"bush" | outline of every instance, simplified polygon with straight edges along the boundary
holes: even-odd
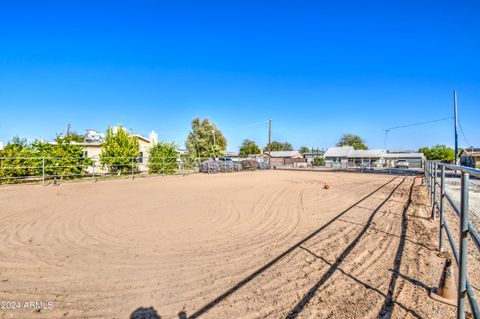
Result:
[[[115,133],[112,128],[108,128],[105,140],[102,145],[102,150],[100,156],[100,163],[111,172],[121,172],[130,171],[137,168],[131,166],[135,165],[133,160],[139,156],[139,141],[134,137],[130,136],[126,130],[123,127],[119,126]]]
[[[219,173],[220,171],[220,167],[216,161],[212,159],[209,159],[200,163],[199,164],[199,172],[208,173]]]
[[[149,154],[148,167],[149,173],[153,174],[157,173],[170,174],[174,174],[177,166],[177,148],[175,143],[168,143],[160,142],[151,147]]]
[[[54,143],[49,143],[41,141],[36,141],[29,145],[25,139],[14,138],[7,145],[4,150],[0,151],[0,156],[5,158],[0,160],[0,176],[3,182],[10,182],[19,177],[38,176],[42,176],[43,172],[42,167],[44,167],[45,176],[59,175],[63,178],[83,175],[87,173],[87,169],[92,163],[91,159],[87,158],[82,147],[71,143],[70,137],[57,136]]]
[[[315,157],[313,161],[313,165],[316,166],[324,166],[325,164],[325,159],[320,157]]]
[[[266,162],[258,162],[257,168],[260,170],[265,170],[270,169],[270,165]]]

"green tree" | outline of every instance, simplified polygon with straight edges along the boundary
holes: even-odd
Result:
[[[243,141],[239,151],[239,154],[242,156],[253,155],[262,153],[261,152],[261,151],[257,144],[253,141],[248,139],[243,140]]]
[[[287,142],[283,142],[273,141],[271,144],[271,151],[291,151],[293,150],[293,146],[289,143]],[[265,151],[268,151],[268,143],[266,147],[265,146]]]
[[[85,141],[85,137],[82,135],[76,132],[71,132],[68,136],[72,142],[75,142],[80,143]]]
[[[6,157],[0,161],[0,175],[4,181],[10,182],[15,181],[13,177],[41,176],[44,172],[47,178],[55,176],[62,178],[69,178],[81,176],[87,173],[87,168],[92,164],[91,160],[87,158],[82,147],[71,143],[71,138],[58,135],[53,143],[37,140],[29,145],[25,139],[13,138],[0,153],[0,157]]]
[[[302,146],[298,151],[301,153],[308,153],[312,151],[307,147],[305,146]]]
[[[92,160],[86,157],[83,147],[72,143],[72,140],[70,136],[65,136],[57,135],[54,143],[36,140],[31,146],[37,158],[33,160],[33,166],[42,166],[41,160],[45,160],[45,175],[50,176],[59,175],[61,178],[78,176],[86,174],[88,167],[92,164]]]
[[[130,136],[126,129],[121,126],[119,126],[115,132],[113,128],[108,127],[104,141],[102,144],[102,149],[100,155],[100,163],[110,171],[113,172],[123,172],[132,170],[132,166],[132,164],[139,155],[139,141],[134,137]],[[135,165],[133,169],[137,169]]]
[[[344,134],[339,141],[336,146],[338,147],[345,146],[352,146],[354,149],[359,150],[367,150],[368,148],[365,143],[365,142],[360,136],[353,134]]]
[[[455,156],[455,152],[453,148],[443,145],[437,144],[430,148],[426,147],[419,148],[419,152],[423,153],[428,160],[437,160],[449,162],[454,161]]]
[[[177,146],[174,142],[170,143],[160,142],[153,145],[150,149],[149,154],[148,165],[149,173],[156,174],[162,173],[165,174],[173,174],[175,173],[177,157]]]
[[[31,167],[31,163],[32,159],[35,155],[33,150],[29,144],[28,144],[26,139],[22,139],[18,137],[15,137],[7,143],[3,150],[0,150],[0,182],[7,183],[15,182],[14,178],[18,177],[41,174],[41,167],[40,170]]]
[[[216,125],[207,118],[202,121],[198,118],[192,120],[191,126],[192,128],[188,135],[186,143],[186,147],[190,155],[196,157],[215,157],[224,155],[227,145],[227,141],[223,134],[216,126]]]

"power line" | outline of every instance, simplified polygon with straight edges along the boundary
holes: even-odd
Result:
[[[442,121],[446,120],[450,120],[454,118],[451,117],[447,117],[443,118],[427,121],[420,122],[403,125],[393,127],[385,129],[384,130],[385,132],[384,149],[386,149],[387,143],[387,136],[389,131],[402,128],[406,128],[410,127],[423,125],[433,123]]]
[[[472,146],[472,144],[470,144],[463,130],[460,120],[458,120],[459,127],[461,132],[464,139],[467,144],[467,146]]]
[[[451,119],[454,117],[444,117],[446,118],[442,118],[428,121],[420,122],[409,124],[393,127],[385,129],[383,130],[387,131],[390,131],[396,129],[409,127],[423,125],[438,122]]]

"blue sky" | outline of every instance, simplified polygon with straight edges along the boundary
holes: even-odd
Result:
[[[330,2],[310,1],[153,1],[149,2],[67,1],[1,1],[0,9],[0,141],[6,142],[14,136],[51,139],[59,132],[65,131],[68,123],[78,132],[90,128],[104,131],[110,125],[120,124],[146,135],[153,128],[162,140],[183,142],[193,117],[209,117],[226,133],[229,150],[236,151],[244,138],[253,139],[262,146],[267,143],[267,119],[273,119],[273,138],[299,146],[328,147],[336,143],[342,133],[356,133],[365,138],[370,148],[383,148],[385,128],[452,116],[454,87],[458,93],[459,118],[469,143],[480,147],[480,32],[479,5],[474,2],[434,1]],[[453,145],[453,120],[390,131],[387,147],[392,150],[416,149],[421,146],[440,143]],[[460,146],[467,146],[465,138],[459,133]],[[246,128],[235,128],[259,122],[264,124]]]

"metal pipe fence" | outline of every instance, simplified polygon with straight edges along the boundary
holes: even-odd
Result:
[[[138,157],[101,157],[97,156],[91,157],[0,157],[0,184],[14,183],[40,182],[79,179],[91,179],[95,181],[105,177],[121,176],[134,178],[138,176],[155,175],[186,175],[200,172],[209,174],[234,172],[259,169],[270,169],[264,158],[256,157],[239,157],[233,160],[226,157],[215,158],[203,157],[192,157],[179,155],[181,156],[150,157],[146,156]]]
[[[431,161],[427,161],[425,167],[425,176],[424,180],[427,188],[432,208],[431,216],[434,221],[439,214],[439,249],[441,253],[445,251],[444,243],[445,233],[447,238],[455,260],[458,267],[457,318],[465,318],[466,314],[466,299],[468,299],[473,316],[477,319],[480,319],[480,312],[477,300],[468,276],[467,266],[468,260],[468,236],[474,243],[476,248],[480,250],[480,237],[476,229],[469,221],[469,204],[470,176],[480,177],[480,170],[461,166],[447,164]],[[453,199],[453,197],[446,189],[445,183],[447,170],[453,174],[460,174],[461,178],[460,201],[459,206]],[[445,215],[446,202],[450,205],[455,213],[459,218],[459,249],[458,249]]]

